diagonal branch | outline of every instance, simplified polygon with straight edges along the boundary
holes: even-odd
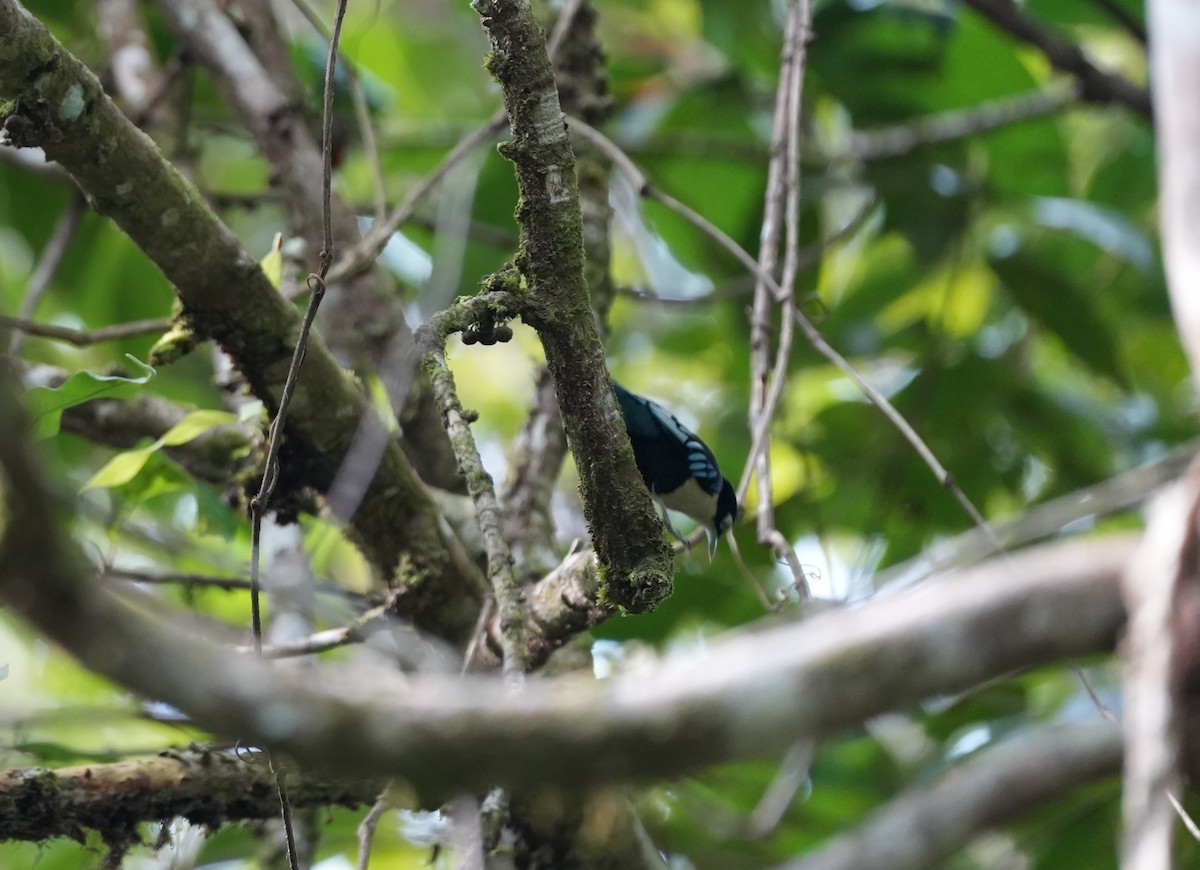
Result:
[[[1097,779],[1119,773],[1122,755],[1119,726],[1103,720],[1093,724],[1051,727],[1009,741],[959,765],[933,786],[908,792],[879,810],[861,828],[837,837],[812,854],[781,866],[777,870],[856,870],[871,867],[887,867],[891,870],[917,870],[936,866],[985,831],[1026,815],[1037,805]]]
[[[255,394],[273,411],[280,397],[299,325],[299,316],[270,283],[253,258],[204,203],[197,190],[165,161],[155,145],[120,113],[104,93],[95,76],[13,0],[0,0],[0,26],[9,48],[0,58],[0,96],[6,98],[4,128],[12,145],[39,145],[72,175],[98,211],[112,218],[174,284],[190,326],[200,337],[215,339],[233,358]],[[434,506],[394,441],[390,439],[362,506],[349,522],[367,557],[389,577],[405,558],[400,583],[415,593],[402,600],[401,610],[416,617],[424,629],[448,638],[463,639],[473,626],[478,606],[477,577],[458,545],[441,531]],[[313,486],[323,493],[333,481],[361,418],[376,419],[373,410],[319,340],[312,340],[288,421],[284,487]],[[97,143],[103,143],[104,159],[97,160]]]
[[[492,49],[486,66],[501,84],[514,138],[501,149],[514,164],[521,196],[517,211],[522,243],[516,264],[527,284],[521,317],[538,332],[555,385],[569,446],[576,460],[584,512],[601,568],[602,592],[614,603],[635,612],[653,608],[672,591],[673,558],[647,489],[638,474],[607,369],[584,278],[582,225],[575,166],[544,37],[533,17],[528,0],[475,0],[474,6],[490,36]]]
[[[1104,104],[1114,103],[1124,105],[1149,120],[1153,114],[1149,92],[1119,75],[1102,69],[1089,60],[1079,45],[1063,37],[1020,9],[1013,0],[964,0],[967,4],[994,24],[1019,39],[1037,47],[1055,68],[1075,76],[1079,81],[1081,98],[1087,101]]]

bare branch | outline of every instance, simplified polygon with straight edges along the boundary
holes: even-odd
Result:
[[[172,325],[169,319],[150,319],[112,325],[91,330],[76,329],[32,322],[22,317],[16,317],[0,314],[0,327],[8,327],[28,335],[62,341],[78,347],[83,347],[105,342],[122,340],[126,338],[165,332]]]
[[[483,538],[488,564],[487,571],[500,620],[504,676],[511,688],[520,686],[529,667],[529,654],[524,635],[522,584],[514,569],[512,556],[502,529],[503,518],[492,478],[484,466],[458,395],[453,376],[446,361],[445,344],[456,311],[452,309],[433,317],[417,331],[417,340],[425,373],[429,379],[462,473],[466,478],[468,490],[474,502],[479,528]]]
[[[978,135],[1024,121],[1057,113],[1076,102],[1081,97],[1081,84],[1076,82],[966,108],[918,118],[896,126],[878,129],[856,131],[851,134],[847,151],[852,158],[864,162],[903,156],[923,147],[945,143]]]
[[[1033,45],[1041,51],[1055,68],[1074,75],[1079,81],[1081,98],[1090,102],[1123,104],[1149,120],[1153,114],[1149,92],[1117,74],[1103,70],[1088,59],[1080,46],[1061,36],[1022,10],[1011,0],[965,0],[965,2],[994,24],[1017,38]]]
[[[36,334],[26,327],[36,312],[38,304],[51,282],[81,221],[85,208],[84,199],[76,192],[60,216],[50,237],[27,283],[18,318],[10,318],[0,314],[0,327],[5,326],[16,329],[9,343],[9,354],[19,357],[25,334]]]
[[[777,296],[763,280],[756,281],[751,321],[751,397],[748,414],[752,445],[738,489],[739,501],[744,501],[752,468],[757,481],[758,508],[756,520],[758,540],[784,557],[792,572],[794,585],[804,599],[810,598],[801,563],[787,539],[776,527],[770,460],[770,427],[787,379],[796,324],[790,314],[794,304],[795,284],[799,269],[800,122],[806,46],[811,30],[811,3],[807,0],[795,0],[790,4],[784,38],[765,206],[758,263],[762,273],[775,274],[782,242],[783,260]],[[773,330],[772,312],[777,304],[782,314],[773,366],[770,361],[770,335]]]
[[[1177,448],[1156,461],[1124,472],[1104,481],[1032,507],[1013,519],[993,524],[993,532],[1006,549],[1016,549],[1057,536],[1090,528],[1096,521],[1139,505],[1157,489],[1179,477],[1200,451],[1200,442],[1194,441]],[[872,581],[875,589],[893,592],[941,571],[959,569],[984,559],[995,551],[994,544],[982,530],[975,528],[942,542],[934,543],[917,557],[877,574]]]

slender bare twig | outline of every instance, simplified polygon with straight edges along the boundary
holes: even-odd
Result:
[[[1081,84],[1074,82],[1054,84],[1043,90],[937,114],[920,117],[905,123],[880,129],[855,131],[850,135],[847,152],[850,157],[864,162],[904,156],[922,147],[941,144],[981,134],[1019,122],[1059,112],[1079,100],[1081,93]]]
[[[879,390],[874,387],[849,361],[828,344],[810,320],[798,308],[792,308],[792,315],[811,346],[819,353],[848,375],[870,401],[877,406],[904,437],[977,526],[987,534],[997,552],[1004,551],[984,518],[930,449],[911,426]],[[768,286],[777,299],[785,296],[784,290],[769,272],[762,270],[757,262],[729,236],[693,209],[653,186],[645,175],[622,150],[601,133],[580,120],[572,118],[570,122],[573,130],[601,148],[619,170],[626,174],[644,197],[654,200],[674,211],[730,253],[753,274]],[[756,432],[756,438],[766,437]]]
[[[307,636],[262,647],[260,651],[265,658],[285,658],[316,654],[349,644],[362,642],[374,632],[388,626],[391,613],[399,597],[399,590],[392,590],[383,602],[362,613],[345,626],[315,633]],[[251,649],[236,648],[241,652],[251,652]]]
[[[386,183],[382,167],[378,142],[370,112],[370,107],[358,72],[352,61],[339,51],[338,58],[346,75],[354,106],[357,126],[372,174],[373,200],[375,218],[378,222],[386,218],[387,204]],[[307,0],[292,0],[293,4],[314,29],[328,43],[333,35],[322,19],[318,10]]]
[[[180,584],[187,588],[213,588],[227,591],[248,590],[252,587],[249,581],[243,578],[221,577],[199,574],[177,573],[161,573],[112,567],[105,567],[103,573],[105,577],[141,583],[162,585],[167,584]]]
[[[751,400],[748,412],[750,432],[764,431],[764,436],[747,458],[738,491],[739,501],[744,500],[750,469],[754,469],[758,486],[757,532],[759,541],[784,556],[792,572],[794,586],[805,600],[810,597],[802,566],[786,537],[776,527],[770,461],[770,426],[782,394],[793,345],[794,320],[790,317],[798,268],[800,179],[800,120],[806,44],[810,32],[811,6],[808,0],[793,0],[789,9],[782,51],[781,69],[759,259],[760,271],[774,274],[782,240],[783,262],[779,286],[784,294],[776,298],[765,282],[757,281],[751,319]],[[769,361],[772,311],[776,303],[783,312],[773,366]]]
[[[1091,530],[1096,521],[1139,505],[1157,489],[1179,477],[1200,451],[1200,442],[1192,441],[1175,449],[1158,460],[1028,509],[1013,519],[992,524],[994,533],[1006,548],[1017,549],[1055,536]],[[929,547],[917,557],[881,572],[872,579],[874,590],[893,593],[925,578],[946,570],[959,569],[985,558],[994,551],[994,545],[977,527]]]
[[[170,326],[169,319],[150,319],[113,325],[92,330],[83,330],[38,323],[24,319],[0,314],[0,327],[7,327],[28,335],[65,342],[80,347],[144,335],[165,332]]]
[[[292,805],[288,795],[286,780],[286,766],[282,764],[276,764],[269,753],[267,753],[268,764],[273,774],[278,799],[281,809],[281,813],[289,870],[299,870],[301,865],[298,856],[292,814]]]
[[[1079,81],[1081,98],[1090,102],[1123,104],[1149,120],[1153,114],[1149,92],[1117,74],[1102,69],[1089,60],[1079,45],[1060,35],[1018,7],[1013,0],[966,0],[966,3],[997,26],[1019,39],[1033,45],[1041,51],[1055,68],[1074,75]]]
[[[0,325],[15,329],[9,344],[9,354],[19,357],[25,334],[35,334],[26,327],[36,312],[37,306],[51,282],[82,219],[86,204],[82,195],[75,193],[57,221],[51,236],[42,252],[28,281],[17,319],[0,315]]]
[[[262,655],[262,625],[260,603],[260,570],[262,521],[279,477],[279,454],[286,417],[307,349],[309,335],[326,288],[325,279],[333,260],[334,252],[331,185],[332,177],[332,130],[333,96],[339,38],[348,0],[339,0],[328,54],[325,74],[322,146],[322,224],[323,242],[319,257],[319,273],[309,277],[310,298],[296,343],[278,407],[270,427],[265,468],[259,490],[249,503],[252,521],[251,546],[251,611],[254,651]],[[268,752],[268,760],[275,774],[289,863],[292,870],[299,867],[289,799],[282,766],[277,768]]]
[[[360,823],[357,829],[358,849],[356,870],[368,870],[371,850],[376,829],[383,814],[390,806],[392,783],[389,781],[378,795],[370,810]]]
[[[331,194],[332,106],[337,46],[347,0],[339,0],[326,68],[322,149],[323,165],[323,190],[322,213],[323,245],[320,255],[319,274],[309,277],[310,301],[303,320],[276,413],[271,423],[263,476],[259,491],[249,503],[252,516],[251,571],[251,612],[255,650],[262,652],[262,629],[259,596],[260,586],[261,530],[263,517],[278,480],[279,470],[278,464],[284,424],[307,348],[308,338],[326,288],[325,279],[333,259],[333,244]]]

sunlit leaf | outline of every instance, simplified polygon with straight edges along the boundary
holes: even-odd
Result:
[[[155,369],[143,363],[128,353],[125,358],[144,374],[138,377],[114,375],[101,375],[88,372],[77,372],[56,388],[38,387],[29,391],[26,400],[30,416],[33,420],[35,435],[41,439],[58,434],[62,411],[97,398],[127,398],[133,395],[156,374]]]

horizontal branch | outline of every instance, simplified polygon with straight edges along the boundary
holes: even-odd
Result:
[[[171,703],[217,733],[270,746],[301,761],[357,775],[404,777],[430,801],[489,786],[581,788],[595,783],[673,776],[718,762],[780,753],[799,737],[823,738],[887,710],[903,709],[932,694],[960,691],[1018,669],[1111,649],[1123,616],[1116,580],[1137,542],[1130,537],[1078,540],[1018,553],[895,596],[710,644],[702,653],[670,657],[651,669],[601,682],[577,675],[529,682],[515,695],[499,679],[419,675],[402,680],[390,671],[332,665],[298,674],[252,657],[231,654],[161,618],[146,616],[88,580],[81,555],[61,537],[57,516],[20,441],[25,430],[0,413],[0,458],[8,508],[0,557],[0,598],[89,667],[144,695]]]
[[[166,332],[171,326],[170,320],[165,318],[143,320],[117,324],[92,330],[76,329],[40,323],[21,318],[0,314],[0,327],[10,328],[28,335],[65,342],[78,347],[83,347],[105,342],[121,340],[126,338]]]
[[[164,752],[155,757],[58,769],[12,769],[0,772],[0,841],[21,840],[38,842],[58,836],[83,841],[87,830],[97,830],[109,844],[134,838],[137,824],[180,817],[214,828],[223,823],[277,818],[280,809],[274,774],[261,754],[190,749]],[[341,781],[321,780],[292,771],[287,776],[288,797],[294,809],[340,806],[357,807],[371,803],[383,785],[383,780]]]

